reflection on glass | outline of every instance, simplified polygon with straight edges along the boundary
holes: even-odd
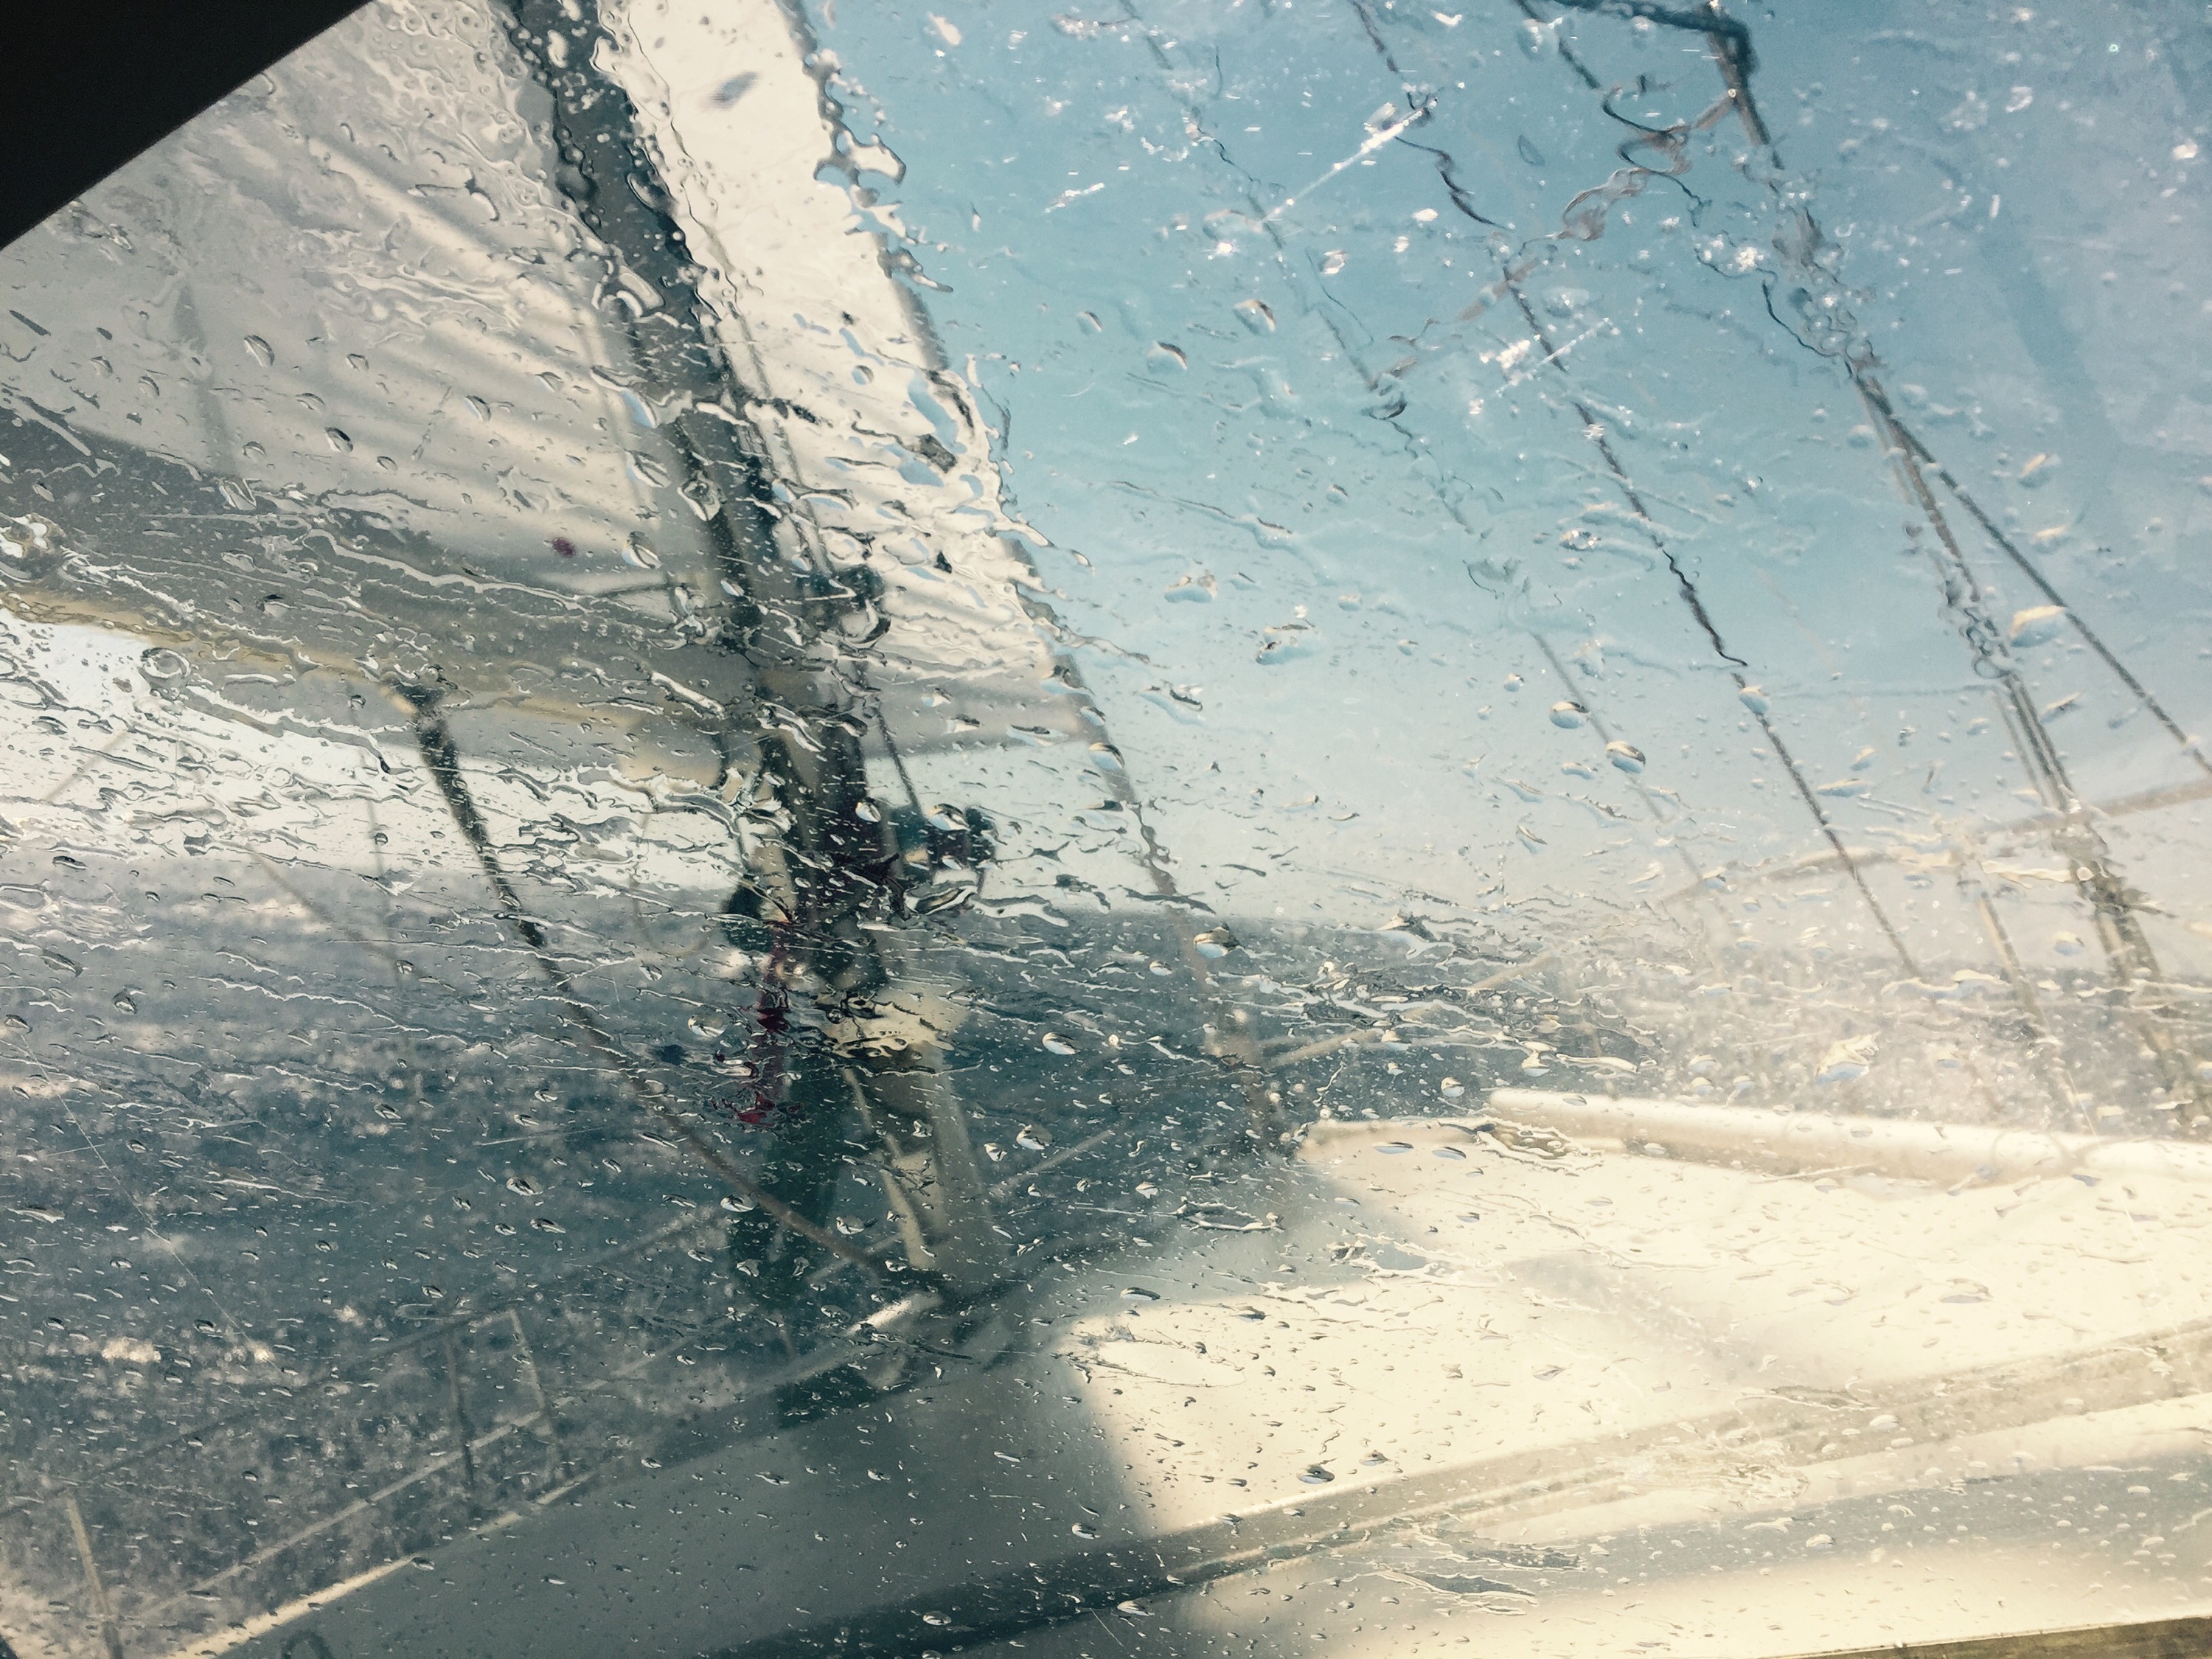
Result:
[[[1778,1655],[2124,1626],[2108,1642],[2197,1639],[2212,1308],[2196,1232],[2212,1166],[2205,678],[2204,47],[2184,25],[2129,7],[1758,15],[1632,2],[1448,11],[1367,0],[1045,10],[378,0],[0,254],[0,912],[7,918],[0,1367],[9,1384],[0,1634],[16,1656],[973,1653]]]

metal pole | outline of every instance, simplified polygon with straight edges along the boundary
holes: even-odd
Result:
[[[125,1659],[125,1653],[115,1612],[95,1563],[89,1535],[73,1492],[66,1491],[61,1495],[84,1574],[93,1613],[98,1622],[107,1659]]]

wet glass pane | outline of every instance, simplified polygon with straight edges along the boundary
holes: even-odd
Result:
[[[2183,9],[1873,3],[1849,9],[1281,0],[1074,10],[763,0],[378,0],[0,253],[0,1196],[6,1208],[0,1639],[20,1657],[568,1654],[1802,1654],[2178,1620],[2212,1615],[2203,1545],[2212,1304],[2201,1242],[2212,1131],[2211,712],[2212,382],[2201,177],[2212,50]]]

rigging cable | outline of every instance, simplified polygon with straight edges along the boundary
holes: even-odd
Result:
[[[1876,373],[1880,362],[1863,334],[1850,339],[1853,319],[1841,310],[1828,331],[1848,337],[1828,350],[1791,331],[1809,349],[1839,361],[1882,430],[1909,496],[1936,535],[1950,568],[1945,597],[1978,665],[2003,688],[2002,707],[2039,793],[2059,816],[2051,836],[2095,922],[2100,939],[2137,1030],[2172,1096],[2192,1099],[2191,1132],[2212,1135],[2212,1087],[2174,1036],[2167,1008],[2144,1004],[2137,988],[2161,983],[2164,973],[2138,915],[2138,897],[2113,873],[2107,846],[2094,827],[2008,648],[1982,608],[1982,589],[1927,480],[1924,461],[2052,604],[2060,605],[2100,656],[2155,715],[2198,766],[2212,773],[2212,765],[2167,713],[2010,543],[1897,416]],[[1757,107],[1749,80],[1756,64],[1747,25],[1725,15],[1719,0],[1708,0],[1692,15],[1634,0],[1559,0],[1585,11],[1627,4],[1639,17],[1704,33],[1747,137],[1779,165],[1778,150]],[[1795,207],[1802,247],[1815,245],[1824,238],[1808,209]],[[1983,917],[2008,963],[2015,959],[1992,910]],[[1800,270],[1820,270],[1808,256],[1798,258]],[[1769,284],[1768,310],[1779,324]]]
[[[1595,444],[1644,535],[1664,560],[1692,617],[1715,655],[1721,659],[1741,695],[1752,690],[1745,659],[1730,651],[1698,586],[1647,510],[1639,490],[1617,454],[1595,414],[1578,394],[1569,392],[1569,403],[1581,420],[1583,431]],[[1905,975],[1917,979],[1920,971],[1912,953],[1876,896],[1765,708],[1746,698],[1763,733],[1821,834],[1880,928]],[[1528,300],[1521,283],[1522,270],[1509,263],[1502,280],[1543,352],[1543,360],[1564,377],[1571,377],[1563,351],[1557,349]],[[1405,77],[1361,0],[1350,0],[1371,43],[1392,73]],[[1638,15],[1672,16],[1668,9],[1637,2],[1632,7]],[[1678,133],[1650,134],[1644,142],[1680,144]],[[1593,89],[1598,82],[1577,58],[1569,59]],[[1491,222],[1460,203],[1453,188],[1454,204],[1482,223]],[[1666,176],[1631,161],[1640,173]]]

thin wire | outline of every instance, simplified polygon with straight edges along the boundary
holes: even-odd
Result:
[[[1896,437],[1929,466],[1987,535],[2050,603],[2063,610],[2070,625],[2130,693],[2174,738],[2185,756],[2201,769],[2212,775],[2212,762],[2197,739],[2185,732],[2136,675],[2113,653],[2097,633],[1990,517],[1976,500],[1896,415],[1878,386],[1872,389],[1871,398],[1879,398],[1882,412]]]
[[[2054,844],[2069,862],[2075,885],[2091,909],[2108,963],[2124,991],[2164,978],[2157,956],[2136,913],[2136,898],[2111,869],[2108,849],[2094,828],[2008,649],[1982,609],[1982,588],[1926,480],[1922,462],[1940,467],[1930,453],[1904,428],[1875,374],[1876,361],[1869,346],[1840,358],[1869,410],[1881,423],[1911,497],[1936,532],[1964,596],[1947,592],[1947,602],[1964,618],[1963,632],[1977,659],[2002,685],[2008,722],[2039,791],[2061,815],[2053,832]],[[1755,64],[1747,27],[1723,15],[1719,0],[1706,0],[1702,15],[1715,21],[1705,33],[1748,137],[1772,155],[1774,143],[1752,95],[1749,76]],[[2123,1002],[2170,1091],[2193,1097],[2197,1108],[2190,1127],[2200,1133],[2212,1132],[2212,1084],[2198,1074],[2164,1018],[2129,994]],[[1948,476],[1945,481],[1983,526],[2055,603],[2063,603]],[[2148,706],[2158,707],[2136,679],[2077,621],[2103,657]],[[2212,769],[2160,707],[2160,720],[2202,765]],[[1644,14],[1674,27],[1692,27],[1655,11]],[[2029,994],[2022,999],[2032,1019],[2039,1018],[2040,1009]],[[1817,222],[1801,207],[1797,216],[1815,234]],[[2011,947],[1999,927],[1996,937],[2008,959]]]
[[[1595,415],[1577,394],[1570,393],[1570,401],[1601,455],[1645,537],[1662,555],[1676,580],[1678,590],[1716,655],[1724,662],[1740,695],[1752,690],[1746,660],[1730,651],[1692,579],[1677,560],[1664,535],[1648,512],[1635,483],[1619,459]],[[1888,942],[1905,975],[1917,980],[1921,974],[1915,958],[1879,900],[1766,710],[1747,696],[1745,702],[1801,799]],[[1517,280],[1508,275],[1507,286],[1527,323],[1559,374],[1568,375],[1567,365],[1558,356]]]
[[[1740,694],[1750,690],[1747,661],[1729,650],[1697,586],[1646,509],[1638,489],[1615,453],[1597,416],[1579,396],[1570,392],[1569,401],[1599,452],[1644,536],[1667,562],[1680,595],[1715,654],[1725,664]],[[1819,829],[1879,927],[1907,976],[1917,979],[1920,971],[1910,948],[1875,896],[1767,711],[1747,702],[1765,737]],[[1517,269],[1509,264],[1501,280],[1543,351],[1543,361],[1564,377],[1571,377],[1564,352],[1556,349],[1526,297]],[[1394,74],[1404,76],[1361,0],[1350,1],[1377,54]],[[1635,0],[1623,0],[1635,13],[1681,27],[1675,12]],[[1571,59],[1578,74],[1594,89],[1597,81],[1577,59]],[[1522,0],[1522,9],[1534,21],[1527,0]],[[1597,0],[1591,0],[1586,9],[1596,9]]]

